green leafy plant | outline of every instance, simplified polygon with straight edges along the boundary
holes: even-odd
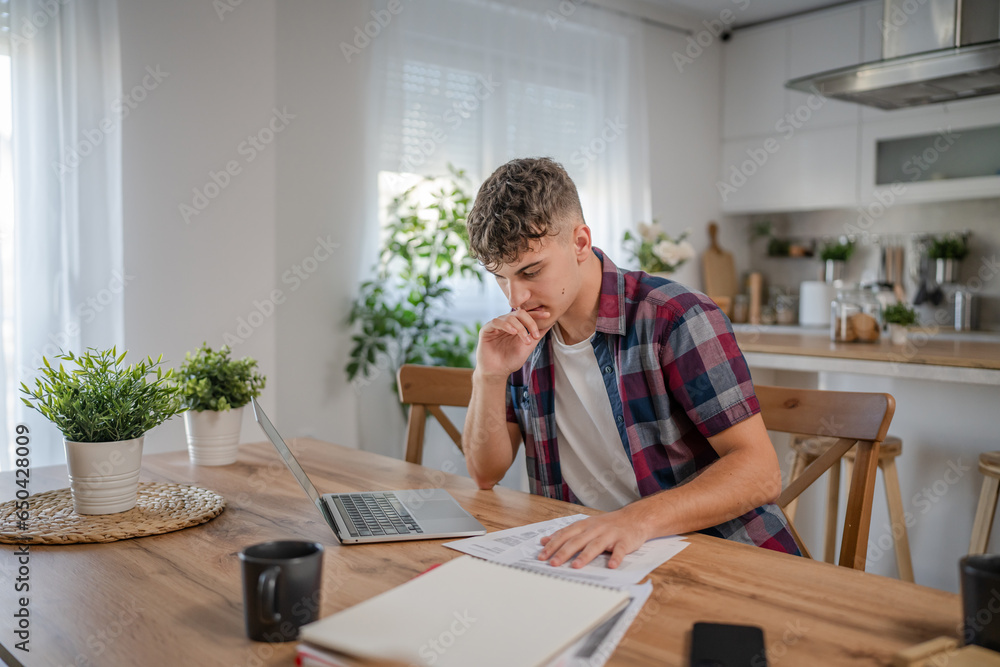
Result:
[[[969,251],[967,243],[964,237],[960,236],[948,235],[948,236],[936,237],[930,238],[927,248],[927,255],[929,259],[945,259],[962,260],[968,255]]]
[[[775,257],[786,257],[790,255],[791,242],[789,240],[772,237],[769,241],[767,251],[768,256]]]
[[[483,280],[478,262],[468,254],[468,234],[465,222],[472,201],[465,172],[449,165],[449,176],[424,178],[391,201],[384,229],[375,279],[363,282],[350,311],[349,323],[357,327],[346,372],[350,380],[372,377],[388,364],[394,375],[401,365],[410,363],[472,368],[480,325],[461,326],[447,316],[452,294],[451,279],[461,276]]]
[[[172,381],[173,370],[162,368],[162,355],[154,362],[151,357],[126,367],[122,365],[128,351],[118,355],[115,347],[102,351],[92,348],[80,356],[70,352],[53,358],[76,364],[76,369],[67,371],[61,362],[57,369],[52,367],[48,359],[43,357],[42,376],[36,379],[34,390],[21,383],[22,401],[30,408],[35,409],[57,426],[67,440],[86,443],[122,441],[136,438],[184,410],[178,395],[178,389]]]
[[[195,353],[188,352],[179,370],[178,384],[182,401],[187,408],[199,411],[209,410],[224,411],[245,405],[253,398],[259,396],[266,383],[266,378],[255,371],[258,362],[248,356],[238,360],[230,358],[231,349],[224,345],[217,352],[204,343]]]
[[[842,240],[836,242],[824,244],[820,252],[820,258],[824,261],[834,260],[841,261],[847,261],[853,253],[855,246],[854,241],[846,240]]]
[[[898,303],[887,306],[882,316],[887,324],[898,324],[904,326],[910,326],[916,323],[917,317],[915,310],[911,308],[905,303]]]
[[[624,232],[622,247],[639,263],[640,269],[649,273],[662,272],[673,272],[689,259],[695,257],[695,251],[692,245],[685,240],[690,232],[686,229],[675,239],[665,232],[660,226],[655,219],[652,224],[638,223],[638,237],[629,231]]]

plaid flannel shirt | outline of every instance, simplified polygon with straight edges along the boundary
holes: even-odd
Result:
[[[624,272],[595,247],[594,252],[602,260],[603,274],[596,329],[592,342],[621,439],[620,443],[631,461],[641,497],[683,484],[719,458],[708,439],[760,411],[748,368],[725,314],[706,296],[676,283],[639,272]],[[523,367],[508,378],[507,421],[518,424],[525,444],[527,467],[533,493],[576,503],[580,503],[561,476],[556,438],[553,355],[551,330],[534,350]],[[765,504],[722,524],[698,532],[794,554],[799,553],[782,513],[774,504]]]

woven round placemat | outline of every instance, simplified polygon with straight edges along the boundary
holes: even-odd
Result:
[[[25,525],[20,525],[14,500],[0,504],[0,543],[50,545],[80,543],[102,543],[166,533],[205,523],[219,515],[225,509],[225,500],[221,495],[199,487],[169,483],[140,482],[138,486],[137,506],[124,512],[104,515],[82,515],[74,512],[70,488],[42,492],[29,497],[29,515]]]

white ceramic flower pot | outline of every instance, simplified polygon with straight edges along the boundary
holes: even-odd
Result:
[[[75,511],[80,514],[107,514],[123,512],[133,508],[137,502],[137,487],[140,469],[144,436],[132,440],[95,443],[83,443],[64,440],[71,491]]]
[[[908,342],[907,327],[899,324],[891,323],[888,326],[891,342],[896,345],[904,345]]]
[[[209,410],[201,411],[189,410],[183,413],[186,430],[190,461],[196,465],[217,466],[232,464],[237,459],[242,420],[243,406],[225,411],[215,411]]]

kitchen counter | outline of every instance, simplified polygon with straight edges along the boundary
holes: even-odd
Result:
[[[828,331],[818,329],[789,332],[792,327],[781,327],[781,331],[769,331],[767,327],[734,326],[738,343],[751,367],[818,372],[831,371],[889,376],[901,378],[1000,385],[1000,335],[994,341],[992,333],[966,340],[962,334],[936,332],[930,329],[913,331],[907,345],[893,345],[886,336],[879,343],[835,343],[830,341]]]

